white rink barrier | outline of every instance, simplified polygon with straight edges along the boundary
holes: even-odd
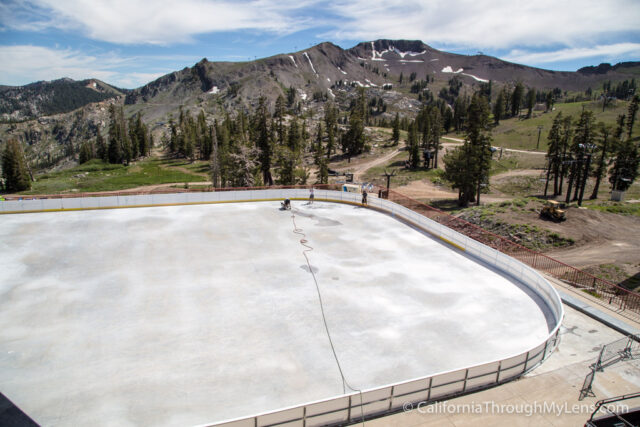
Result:
[[[391,215],[443,240],[454,248],[465,252],[479,261],[517,280],[526,286],[546,304],[554,319],[553,329],[543,341],[524,352],[482,364],[430,375],[384,386],[282,409],[226,421],[208,424],[227,427],[292,426],[318,426],[343,424],[361,421],[363,416],[369,418],[403,410],[403,405],[440,400],[494,386],[514,379],[536,367],[552,353],[559,341],[559,330],[564,314],[560,297],[552,286],[535,270],[519,261],[404,207],[384,199],[372,197],[368,201],[368,206]],[[308,200],[310,190],[304,189],[252,190],[141,195],[8,201],[0,202],[0,214],[135,207],[255,201]],[[355,193],[315,189],[315,200],[360,204],[362,195]]]

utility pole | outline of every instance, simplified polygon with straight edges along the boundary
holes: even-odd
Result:
[[[538,137],[537,141],[536,150],[540,149],[539,148],[539,145],[541,136],[541,132],[544,126],[540,125],[538,127]]]
[[[592,154],[588,153],[586,158],[586,162],[584,175],[580,191],[578,202],[578,206],[581,206],[583,198],[585,188],[589,172]]]
[[[389,195],[390,185],[391,176],[392,177],[396,175],[396,171],[394,170],[393,172],[389,173],[389,172],[385,170],[385,173],[382,175],[385,176],[387,180],[386,189],[386,197],[388,200]]]

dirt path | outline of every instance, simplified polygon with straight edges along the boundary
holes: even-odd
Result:
[[[423,180],[419,181],[413,181],[406,185],[395,188],[394,190],[402,194],[415,199],[449,199],[458,197],[458,193],[449,190],[440,186],[437,186],[428,180]]]
[[[380,157],[354,166],[348,166],[344,167],[336,168],[336,170],[341,171],[349,171],[353,172],[354,176],[354,182],[360,182],[362,176],[368,170],[374,167],[387,162],[400,153],[400,147]]]
[[[540,151],[521,150],[519,149],[505,148],[497,147],[495,148],[500,148],[505,151],[508,152],[522,153],[527,154],[542,155],[546,155],[546,152]],[[455,143],[443,143],[443,145],[447,145],[454,146],[460,145],[465,141],[462,139],[450,137],[444,137],[443,135],[442,139],[450,140],[451,141],[455,141]]]

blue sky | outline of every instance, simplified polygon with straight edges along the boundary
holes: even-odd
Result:
[[[204,57],[212,61],[244,61],[304,49],[326,40],[345,48],[351,47],[360,42],[381,38],[398,39],[419,39],[434,48],[464,54],[482,53],[519,63],[548,69],[573,71],[585,65],[596,65],[602,62],[640,61],[640,0],[424,0],[420,1],[394,0],[253,0],[247,1],[183,0],[0,0],[0,85],[23,85],[34,81],[70,77],[76,79],[97,78],[124,88],[138,87],[164,74],[190,66]]]

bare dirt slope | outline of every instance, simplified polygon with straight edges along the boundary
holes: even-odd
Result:
[[[576,245],[570,248],[550,252],[549,255],[568,264],[581,267],[604,264],[640,263],[640,217],[621,215],[579,208],[570,208],[567,213],[567,220],[562,223],[555,223],[538,219],[531,222],[543,222],[545,227],[564,235],[570,236],[576,240]]]

